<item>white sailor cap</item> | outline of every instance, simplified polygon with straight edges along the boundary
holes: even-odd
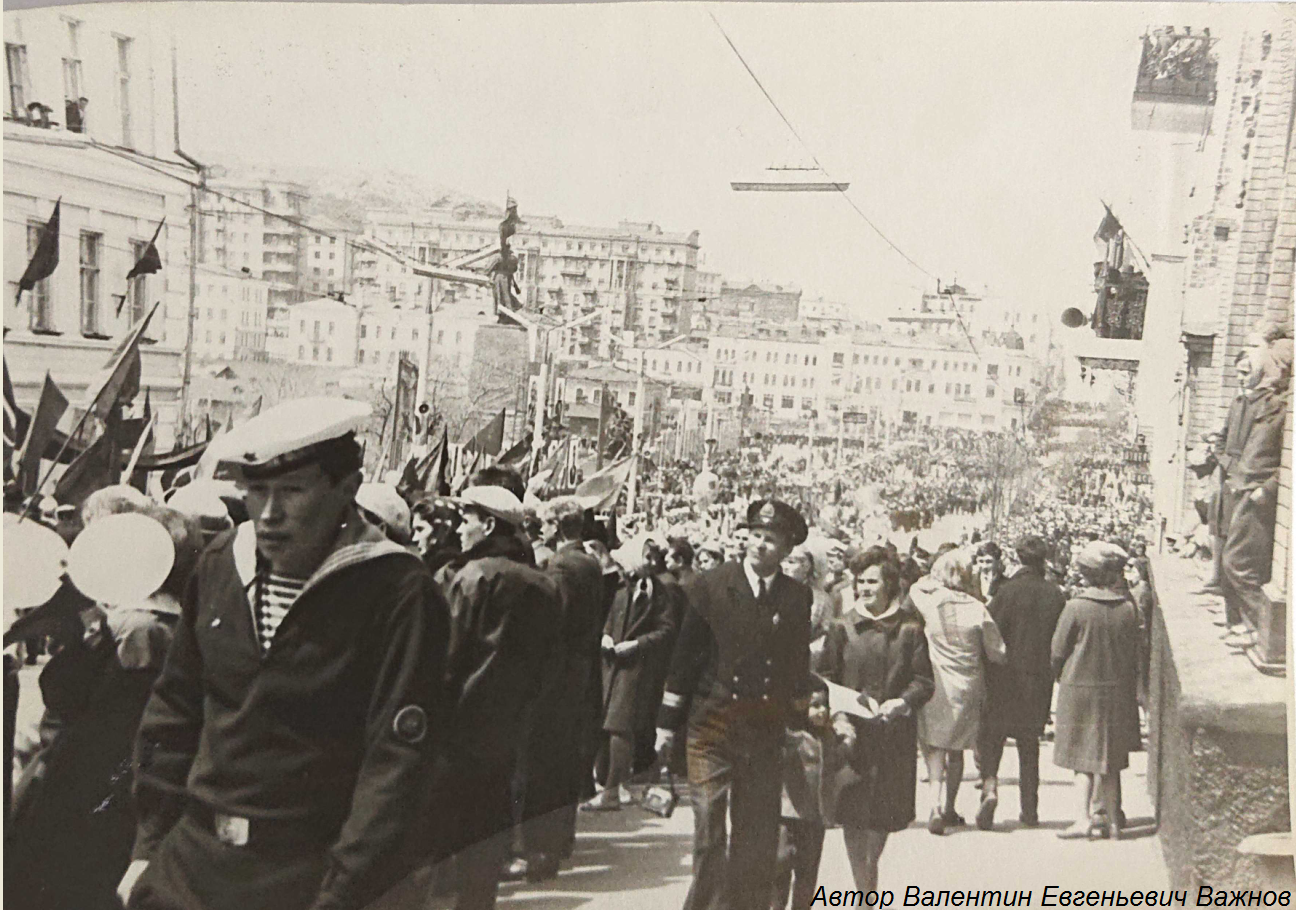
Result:
[[[524,515],[524,506],[511,491],[498,486],[471,486],[464,489],[453,501],[462,508],[471,508],[483,511],[514,526],[520,525]]]
[[[348,399],[313,397],[289,401],[267,409],[213,442],[219,449],[219,460],[243,471],[253,471],[258,474],[279,473],[293,469],[313,461],[322,445],[357,432],[366,424],[373,410],[368,404]]]
[[[385,483],[362,483],[358,489],[355,498],[356,505],[370,513],[385,525],[402,541],[408,541],[411,536],[411,513],[408,505],[393,485]]]

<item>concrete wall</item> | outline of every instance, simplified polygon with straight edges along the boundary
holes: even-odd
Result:
[[[1187,594],[1194,581],[1184,563],[1172,557],[1153,558],[1160,604],[1155,614],[1149,692],[1148,786],[1158,818],[1159,831],[1172,888],[1194,888],[1200,884],[1232,888],[1268,886],[1270,880],[1258,860],[1237,853],[1237,845],[1249,835],[1290,830],[1286,744],[1285,689],[1291,682],[1259,674],[1244,656],[1229,652],[1220,642],[1205,601]]]

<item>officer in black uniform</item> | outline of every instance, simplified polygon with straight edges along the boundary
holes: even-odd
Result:
[[[118,893],[130,910],[359,910],[387,890],[416,858],[405,852],[420,804],[409,795],[420,791],[445,728],[444,673],[449,611],[423,562],[363,519],[353,501],[360,482],[361,454],[354,432],[367,423],[370,407],[341,399],[298,399],[268,410],[222,438],[224,461],[235,466],[252,520],[217,538],[199,558],[164,668],[146,707],[136,742],[135,788],[140,820],[131,864]]]
[[[729,562],[696,578],[689,587],[689,604],[675,648],[658,719],[658,754],[668,755],[677,731],[687,722],[687,766],[694,811],[693,881],[685,905],[686,910],[744,910],[768,906],[776,862],[781,790],[780,757],[785,728],[804,724],[808,702],[811,589],[780,573],[781,561],[808,536],[805,521],[790,505],[769,499],[751,504],[745,525],[750,531],[744,562]],[[732,813],[733,835],[726,832],[726,812]]]

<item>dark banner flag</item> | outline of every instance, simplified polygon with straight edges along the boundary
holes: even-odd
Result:
[[[68,407],[68,401],[47,371],[38,405],[32,416],[19,458],[18,477],[24,497],[36,492],[41,459],[49,442],[53,439],[56,426]]]
[[[529,432],[499,457],[497,464],[504,466],[518,466],[526,461],[531,451],[532,434]]]
[[[152,238],[148,243],[138,260],[127,274],[126,279],[128,283],[137,277],[158,273],[162,268],[162,262],[156,244],[162,228],[165,223],[165,217],[159,224]],[[122,295],[117,303],[116,314],[119,316],[128,295]]]
[[[36,249],[32,257],[19,281],[16,302],[21,299],[22,292],[32,290],[36,284],[52,275],[59,262],[59,242],[61,198],[56,203],[52,215],[43,229]]]
[[[499,414],[477,433],[464,447],[466,452],[474,452],[486,455],[495,456],[499,454],[502,449],[505,419],[505,410],[502,409]]]

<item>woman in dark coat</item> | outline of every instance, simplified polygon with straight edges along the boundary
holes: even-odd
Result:
[[[666,583],[646,566],[633,574],[617,592],[605,624],[602,641],[604,710],[602,728],[608,737],[598,765],[607,768],[606,785],[602,793],[583,805],[587,810],[615,810],[621,807],[620,787],[631,775],[634,761],[636,732],[653,725],[660,697],[660,665],[668,659],[677,624],[677,588]]]
[[[1077,795],[1077,820],[1072,827],[1058,834],[1064,838],[1119,835],[1119,774],[1128,764],[1128,753],[1138,748],[1140,741],[1137,701],[1140,629],[1138,611],[1123,589],[1122,573],[1128,560],[1126,552],[1112,544],[1094,540],[1076,555],[1076,567],[1084,584],[1064,608],[1052,640],[1052,664],[1059,681],[1057,705],[1054,760],[1058,766],[1079,772]]]
[[[6,906],[38,910],[112,910],[121,906],[115,890],[129,864],[137,823],[131,792],[131,754],[143,711],[167,653],[181,611],[180,600],[197,557],[201,526],[171,509],[155,507],[145,511],[170,533],[174,550],[173,566],[161,588],[140,602],[108,605],[102,630],[84,639],[74,638],[51,659],[39,678],[47,719],[58,717],[55,733],[24,774],[23,794],[16,797],[6,844]]]
[[[846,563],[853,580],[842,589],[842,617],[828,633],[820,674],[829,681],[878,702],[877,718],[865,720],[834,710],[833,723],[847,758],[837,780],[836,819],[843,825],[845,841],[857,889],[876,891],[879,859],[889,834],[904,829],[915,818],[917,712],[933,696],[934,682],[922,620],[916,613],[901,606],[898,564],[890,553],[881,546],[850,554]]]

